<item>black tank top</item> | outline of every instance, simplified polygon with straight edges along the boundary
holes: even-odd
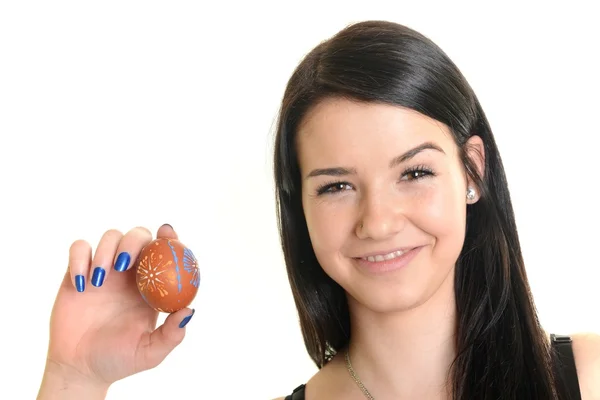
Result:
[[[569,400],[581,400],[581,396],[578,379],[572,347],[572,340],[570,336],[559,335],[551,334],[551,342],[557,356],[557,360],[556,366],[559,378],[569,394]],[[302,384],[293,390],[292,394],[288,395],[284,400],[305,400],[305,384]]]

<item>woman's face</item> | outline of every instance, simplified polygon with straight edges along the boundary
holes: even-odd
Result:
[[[328,99],[319,104],[306,116],[298,133],[298,153],[302,184],[302,200],[310,237],[317,259],[326,273],[343,287],[354,300],[375,311],[395,311],[415,307],[431,298],[444,283],[452,285],[454,266],[463,246],[467,203],[476,202],[467,199],[466,192],[469,183],[450,132],[446,126],[414,111],[388,105],[354,102],[343,99]],[[481,139],[476,136],[469,141],[483,154]],[[475,156],[474,160],[480,171],[484,160]]]

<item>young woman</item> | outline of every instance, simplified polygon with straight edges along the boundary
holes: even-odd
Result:
[[[415,31],[391,22],[373,21],[354,24],[318,46],[301,62],[288,83],[281,109],[275,148],[275,173],[281,238],[289,277],[307,349],[320,371],[284,399],[580,399],[597,399],[600,394],[600,341],[597,335],[552,336],[544,331],[538,322],[525,271],[507,183],[492,132],[476,96],[456,66],[434,43]],[[69,271],[58,294],[52,318],[48,361],[39,399],[49,399],[62,388],[64,398],[102,399],[112,382],[159,364],[184,337],[184,327],[193,313],[188,308],[170,315],[162,326],[153,331],[157,317],[137,293],[128,263],[120,254],[127,253],[131,262],[153,235],[144,228],[136,228],[124,235],[110,229],[101,240],[92,261],[88,242],[78,241],[71,246]],[[75,288],[89,280],[98,287],[106,279],[106,290],[80,294]],[[171,226],[162,226],[156,236],[177,237]],[[90,272],[90,265],[108,274]]]

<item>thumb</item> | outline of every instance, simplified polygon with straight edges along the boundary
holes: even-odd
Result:
[[[148,344],[145,349],[144,356],[149,368],[153,368],[160,364],[173,349],[183,341],[186,331],[185,327],[195,313],[194,309],[185,308],[171,314],[165,319],[164,323],[153,331],[150,335]]]

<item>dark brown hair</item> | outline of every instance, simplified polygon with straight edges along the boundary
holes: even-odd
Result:
[[[477,97],[457,67],[441,49],[425,36],[399,24],[381,21],[368,21],[349,26],[315,48],[303,59],[289,80],[282,103],[277,129],[274,160],[278,220],[285,261],[307,351],[319,368],[326,364],[334,354],[348,344],[350,328],[349,310],[344,290],[325,273],[317,261],[310,241],[301,201],[301,180],[297,158],[296,139],[297,128],[309,109],[325,98],[336,96],[364,102],[391,104],[415,110],[448,126],[459,150],[465,170],[478,187],[481,197],[477,203],[468,206],[464,246],[456,264],[455,291],[457,310],[457,356],[450,373],[455,399],[552,399],[556,397],[550,343],[538,320],[526,274],[505,172],[491,129]],[[481,178],[466,153],[465,144],[472,135],[480,135],[485,147],[485,173]]]

